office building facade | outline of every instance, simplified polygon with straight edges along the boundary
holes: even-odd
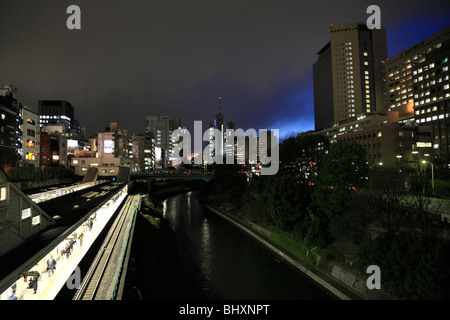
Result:
[[[315,122],[315,129],[319,130],[330,124],[363,114],[384,112],[387,108],[385,65],[387,54],[386,33],[384,29],[368,29],[366,24],[354,23],[343,24],[330,26],[330,41],[318,53],[318,60],[313,66]]]
[[[20,138],[20,143],[18,146],[19,161],[19,165],[28,166],[39,167],[40,155],[40,128],[39,115],[33,112],[26,107],[19,103],[19,129],[21,133]]]
[[[38,100],[38,112],[40,116],[40,120],[41,126],[50,125],[63,125],[64,129],[64,132],[68,132],[71,129],[75,129],[76,122],[74,118],[74,107],[68,102],[64,100]]]
[[[18,135],[19,135],[18,128],[18,118],[17,95],[17,90],[10,86],[6,86],[2,89],[2,93],[0,96],[0,166],[15,166],[18,156],[16,151],[16,147],[19,146]]]
[[[180,128],[181,124],[181,120],[178,118],[172,118],[168,116],[163,116],[158,115],[154,116],[146,116],[146,133],[151,134],[155,140],[155,155],[160,163],[157,165],[166,168],[170,163],[170,156],[172,153],[173,147],[172,136],[172,132],[176,129]]]
[[[450,168],[450,152],[449,148],[450,132],[450,75],[449,68],[450,48],[450,26],[445,28],[389,59],[386,67],[387,75],[389,106],[390,110],[399,110],[400,122],[414,122],[420,126],[429,126],[431,130],[431,141],[425,144],[419,146],[432,149],[422,159],[430,161],[441,168]]]

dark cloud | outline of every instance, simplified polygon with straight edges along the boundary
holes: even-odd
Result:
[[[329,24],[357,21],[364,22],[368,16],[365,11],[372,1],[315,1],[308,3],[297,1],[218,1],[214,0],[140,1],[22,1],[2,1],[0,8],[0,85],[13,82],[18,88],[20,101],[37,109],[37,99],[66,99],[75,106],[75,117],[93,133],[102,130],[111,121],[118,121],[121,128],[144,130],[146,115],[161,114],[180,118],[190,128],[194,120],[211,121],[218,110],[218,97],[223,96],[223,112],[226,120],[233,120],[240,128],[280,128],[286,134],[313,129],[312,65],[316,60],[316,53],[329,39]],[[387,29],[389,46],[396,53],[448,25],[448,1],[378,1],[382,14],[382,26]],[[71,3],[81,7],[81,30],[70,31],[66,27],[66,9]]]

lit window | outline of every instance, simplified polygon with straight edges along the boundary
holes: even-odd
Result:
[[[23,209],[22,212],[22,219],[25,219],[31,217],[31,208],[25,208],[27,209]]]
[[[1,189],[0,187],[0,201],[3,201],[7,199],[6,196],[7,191],[6,187],[2,187]]]
[[[38,215],[32,218],[32,225],[36,225],[40,223],[40,215]]]
[[[33,153],[26,153],[26,159],[29,160],[34,161],[35,159],[35,154]]]

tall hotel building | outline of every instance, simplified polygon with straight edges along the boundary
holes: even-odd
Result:
[[[429,145],[417,145],[415,150],[425,147],[432,147],[432,153],[427,154],[428,159],[440,167],[450,168],[450,152],[449,148],[450,136],[450,82],[449,78],[450,38],[450,26],[449,26],[396,55],[388,60],[386,66],[388,90],[389,109],[399,111],[401,122],[415,122],[419,126],[431,126],[431,141]]]
[[[356,23],[343,24],[330,26],[330,41],[318,53],[318,60],[313,66],[315,125],[315,130],[319,130],[338,122],[346,119],[369,113],[377,113],[386,111],[387,107],[385,65],[387,57],[386,33],[384,29],[368,29],[366,24]]]

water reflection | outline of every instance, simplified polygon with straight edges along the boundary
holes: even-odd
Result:
[[[205,210],[202,204],[195,199],[195,193],[188,193],[169,198],[163,203],[164,216],[177,235],[179,255],[185,281],[199,283],[205,297],[229,299],[328,299],[333,298],[326,290],[296,269],[238,228],[222,218]],[[199,270],[199,274],[194,274],[191,270]]]
[[[210,226],[206,217],[203,220],[201,232],[200,255],[200,265],[201,269],[205,276],[209,281],[213,281],[212,267],[212,263],[213,255],[211,251],[211,247],[212,237],[210,230]]]

